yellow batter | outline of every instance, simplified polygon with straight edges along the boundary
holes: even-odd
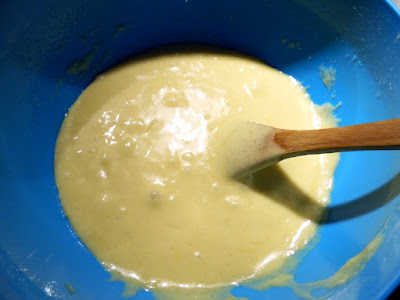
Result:
[[[228,52],[203,50],[196,51],[167,52],[155,53],[124,63],[99,76],[82,94],[72,107],[61,128],[56,147],[55,166],[56,180],[64,210],[76,232],[90,250],[107,269],[117,273],[127,282],[138,283],[158,291],[170,287],[213,287],[233,285],[241,281],[270,273],[281,267],[287,257],[292,255],[312,238],[316,225],[329,199],[333,174],[338,158],[336,154],[311,156],[289,159],[246,178],[240,182],[226,176],[226,166],[217,154],[223,148],[226,132],[234,120],[248,120],[288,129],[308,129],[335,126],[336,122],[327,106],[320,107],[313,104],[305,91],[297,81],[253,59]]]

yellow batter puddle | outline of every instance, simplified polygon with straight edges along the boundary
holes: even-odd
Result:
[[[270,275],[282,268],[290,257],[309,243],[329,201],[333,176],[338,160],[338,154],[315,155],[289,159],[239,181],[226,176],[226,164],[217,153],[223,150],[226,135],[238,121],[247,120],[287,129],[312,129],[336,126],[337,121],[332,114],[333,106],[316,106],[302,87],[295,79],[269,67],[257,60],[231,52],[196,47],[191,49],[166,49],[130,60],[100,75],[82,94],[70,110],[62,126],[57,142],[55,156],[55,175],[63,208],[75,231],[95,257],[113,274],[113,279],[128,283],[125,295],[134,295],[138,289],[151,289],[158,299],[187,299],[195,296],[204,299],[229,298],[231,287]],[[291,283],[286,277],[282,282]]]

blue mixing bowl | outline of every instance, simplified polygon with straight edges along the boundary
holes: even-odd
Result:
[[[76,236],[62,211],[53,175],[54,146],[61,123],[70,106],[96,75],[129,55],[157,45],[190,41],[212,44],[234,49],[258,58],[302,81],[316,103],[344,104],[335,112],[345,125],[400,117],[400,12],[390,1],[356,0],[298,0],[286,1],[248,0],[244,1],[204,0],[69,1],[42,0],[38,1],[1,1],[0,8],[0,298],[13,299],[119,299],[124,288],[122,282],[109,282],[110,276]],[[352,257],[363,250],[380,231],[383,236],[382,244],[358,275],[348,282],[329,291],[331,299],[385,299],[400,281],[400,151],[343,153],[336,174],[329,219],[319,227],[317,245],[303,258],[295,274],[296,282],[310,282],[330,277]],[[251,299],[297,299],[289,287],[277,287],[261,292],[245,287],[237,287],[231,293]],[[319,66],[336,69],[336,83],[329,91],[320,79]],[[152,299],[151,292],[140,291],[135,298]],[[66,282],[74,288],[72,295],[65,286]]]

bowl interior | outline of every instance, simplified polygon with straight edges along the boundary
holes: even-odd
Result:
[[[13,299],[25,298],[38,299],[49,296],[65,299],[72,297],[64,285],[70,283],[79,299],[118,299],[123,291],[123,283],[109,281],[110,277],[75,235],[61,209],[53,174],[54,146],[61,123],[70,106],[97,74],[132,54],[162,44],[189,42],[207,43],[237,50],[258,58],[303,82],[315,103],[344,104],[335,111],[342,125],[346,125],[400,117],[400,16],[399,11],[388,2],[367,0],[285,1],[172,0],[168,1],[82,1],[78,2],[45,0],[38,3],[23,1],[9,1],[0,12],[0,86],[1,94],[0,127],[0,294]],[[308,282],[324,279],[334,274],[345,262],[365,248],[385,225],[384,241],[374,256],[353,280],[330,291],[332,299],[340,295],[348,299],[383,299],[400,280],[400,237],[400,152],[386,152],[343,153],[336,173],[329,220],[319,228],[319,242],[303,259],[295,274],[296,282]],[[262,299],[266,297],[297,298],[289,288],[274,288],[261,292],[238,286],[232,294],[253,299]],[[322,83],[319,71],[321,65],[327,68],[331,66],[336,70],[336,85],[329,91]],[[152,299],[151,292],[141,291],[136,297]]]

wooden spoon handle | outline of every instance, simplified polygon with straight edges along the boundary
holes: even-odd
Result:
[[[393,119],[384,121],[369,123],[358,125],[316,130],[277,130],[274,139],[276,143],[285,151],[288,156],[294,156],[307,153],[312,154],[343,151],[364,150],[392,150],[400,149],[400,119]]]

